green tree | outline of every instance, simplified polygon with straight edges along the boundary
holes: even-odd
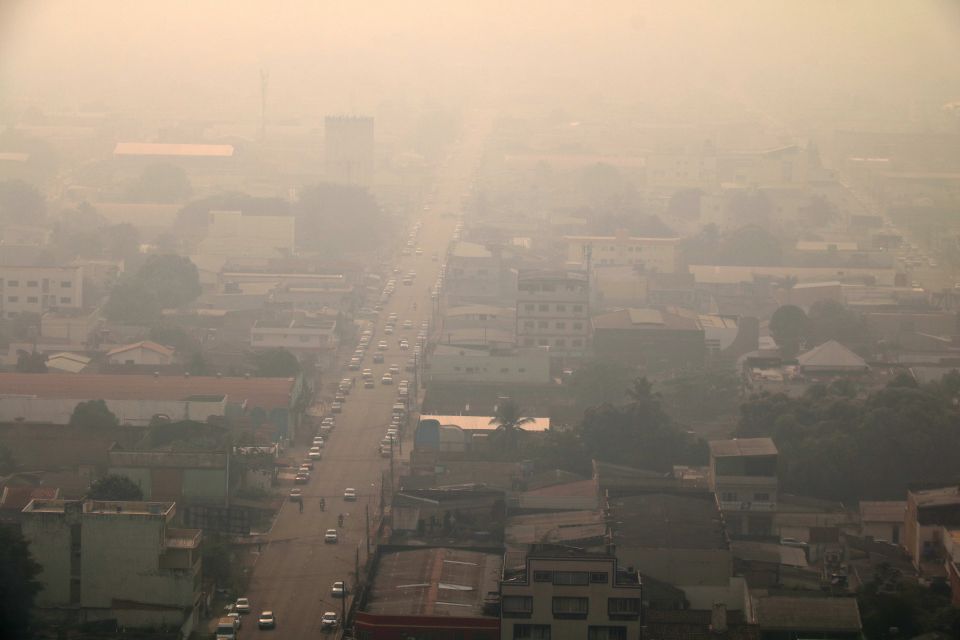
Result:
[[[635,369],[621,362],[605,360],[588,360],[574,371],[569,382],[573,398],[577,407],[581,409],[604,403],[613,403],[622,402],[626,395],[626,386],[636,373]]]
[[[518,404],[513,399],[507,399],[498,403],[494,416],[488,423],[492,425],[497,425],[494,438],[499,441],[501,452],[507,455],[516,454],[519,448],[519,441],[522,433],[524,433],[523,426],[534,422],[534,418],[522,416],[522,412]]]
[[[44,198],[37,188],[21,180],[0,181],[0,221],[6,224],[35,224],[42,223],[46,215],[46,206]]]
[[[821,300],[811,305],[809,315],[809,329],[812,342],[816,344],[821,344],[830,340],[835,340],[846,345],[862,345],[870,341],[868,328],[864,319],[859,313],[834,300]]]
[[[162,310],[155,293],[139,285],[134,278],[125,278],[114,285],[103,308],[104,316],[112,321],[132,324],[145,325],[152,324],[160,317]]]
[[[801,344],[809,334],[809,320],[803,310],[793,305],[785,305],[778,308],[772,316],[769,325],[770,332],[785,357],[794,357],[799,351]]]
[[[291,352],[281,348],[276,348],[255,352],[251,355],[258,377],[293,377],[299,374],[301,369],[299,361]]]
[[[304,250],[323,251],[339,256],[348,248],[355,251],[364,251],[376,248],[389,232],[390,222],[373,197],[367,190],[357,186],[325,183],[303,189],[294,209],[298,242]]]
[[[119,421],[115,414],[110,411],[103,399],[84,401],[77,404],[72,413],[68,424],[73,427],[86,428],[115,427],[119,425]]]
[[[8,475],[14,471],[17,466],[15,458],[11,449],[5,445],[0,445],[0,476]]]
[[[182,256],[169,254],[165,255],[151,255],[138,271],[136,277],[137,284],[155,293],[158,303],[164,308],[172,308],[179,307],[192,301],[200,295],[201,289],[198,270],[189,258]]]
[[[26,373],[47,373],[47,368],[46,361],[48,357],[44,354],[36,351],[28,352],[24,350],[19,350],[17,361],[15,368],[17,372]]]
[[[143,501],[143,493],[141,487],[126,476],[114,474],[110,474],[102,477],[90,485],[86,498],[94,500]]]
[[[158,163],[145,166],[139,178],[128,190],[128,196],[131,200],[139,202],[172,203],[185,201],[190,195],[192,188],[186,172],[180,167],[167,163]]]
[[[662,382],[658,386],[665,409],[672,417],[682,420],[704,420],[717,419],[736,413],[739,403],[740,381],[733,371],[724,369],[702,369],[685,371]]]
[[[3,630],[3,636],[11,638],[30,638],[31,615],[35,597],[42,590],[42,585],[37,579],[43,568],[34,560],[27,542],[17,527],[2,526],[0,530],[0,626]]]

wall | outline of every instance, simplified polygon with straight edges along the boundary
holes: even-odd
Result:
[[[458,351],[445,348],[433,354],[424,376],[428,382],[462,382],[520,384],[548,384],[550,380],[550,353],[544,349],[530,349],[520,350],[514,354],[492,356],[482,351],[463,349]]]
[[[617,547],[617,556],[621,565],[634,567],[640,573],[679,587],[703,585],[727,585],[733,572],[733,561],[731,552],[726,549],[699,549],[677,548],[635,547],[622,544]]]
[[[166,414],[173,420],[188,419],[200,422],[206,422],[210,416],[223,416],[226,412],[226,399],[218,401],[142,400],[105,400],[108,407],[122,423],[137,426],[146,426],[154,415]],[[89,399],[43,398],[27,396],[0,397],[0,422],[12,422],[22,418],[25,422],[36,422],[62,425],[68,424],[71,415],[77,404]]]
[[[0,267],[0,311],[5,318],[20,313],[27,312],[41,314],[51,308],[80,309],[83,305],[83,285],[82,268],[78,266],[64,267],[9,267]]]
[[[70,602],[70,573],[71,569],[70,544],[71,540],[70,525],[63,513],[32,513],[22,519],[22,531],[30,546],[30,551],[34,558],[40,561],[42,569],[37,579],[43,586],[34,603],[40,607],[57,605]]]

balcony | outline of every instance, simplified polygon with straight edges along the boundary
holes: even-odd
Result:
[[[735,511],[746,512],[771,512],[776,511],[777,506],[775,502],[765,501],[721,501],[720,506],[722,511],[727,511],[731,512]]]

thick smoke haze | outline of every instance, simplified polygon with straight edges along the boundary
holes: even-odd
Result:
[[[73,109],[85,104],[222,118],[254,118],[259,110],[259,69],[269,70],[272,112],[276,118],[328,111],[368,111],[385,101],[419,103],[425,100],[515,102],[585,106],[626,100],[655,103],[702,95],[795,108],[841,107],[900,108],[914,96],[921,100],[948,101],[960,95],[960,5],[949,0],[908,2],[860,0],[846,2],[774,0],[659,2],[389,2],[343,3],[284,0],[274,2],[73,0],[36,2],[6,0],[0,16],[0,94],[4,111],[42,103],[46,109]]]

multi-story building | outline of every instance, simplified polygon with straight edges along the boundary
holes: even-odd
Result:
[[[488,348],[472,348],[438,344],[431,357],[430,367],[425,376],[428,382],[449,383],[541,385],[550,383],[550,355],[548,350],[543,348],[527,348],[500,350]]]
[[[329,180],[340,183],[371,187],[374,181],[375,163],[374,119],[370,117],[328,116],[325,120],[325,155],[326,175]]]
[[[642,623],[641,599],[642,589],[638,572],[619,569],[616,557],[604,554],[593,554],[565,547],[532,551],[527,557],[524,567],[518,570],[506,569],[501,584],[501,639],[509,640],[639,640]]]
[[[284,348],[296,354],[317,353],[336,349],[338,342],[336,320],[322,316],[318,317],[302,312],[298,312],[279,320],[262,320],[255,323],[251,330],[251,346],[255,349],[263,349]]]
[[[35,603],[43,615],[53,621],[77,623],[114,619],[122,626],[137,627],[171,626],[180,629],[183,637],[189,635],[198,619],[201,579],[201,530],[170,527],[176,512],[175,504],[167,502],[41,500],[34,499],[22,511],[22,531],[42,569],[38,579],[42,586]]]
[[[575,264],[590,264],[598,266],[632,266],[652,272],[663,273],[675,273],[682,270],[680,238],[632,237],[624,230],[619,230],[615,236],[564,236],[566,247],[566,261]]]
[[[934,567],[937,571],[943,564],[944,530],[960,527],[960,487],[953,485],[940,488],[908,491],[904,527],[903,543],[915,567],[923,573],[925,568]]]
[[[704,332],[698,318],[669,309],[640,308],[627,308],[595,316],[591,320],[593,335],[593,351],[596,358],[618,361],[633,367],[642,367],[646,372],[654,373],[702,366],[705,360],[706,348]]]
[[[495,246],[491,247],[469,242],[457,242],[449,252],[444,293],[448,307],[460,305],[494,305],[505,304],[511,299],[516,288],[516,272],[507,265],[500,248]]]
[[[1,266],[0,271],[0,313],[4,317],[13,317],[21,313],[34,313],[39,315],[53,309],[80,309],[83,305],[83,269],[79,266]]]
[[[583,358],[588,347],[591,329],[590,316],[590,288],[586,273],[581,271],[557,270],[532,270],[521,272],[518,277],[517,294],[517,344],[521,347],[548,347],[553,358]]]
[[[747,438],[715,441],[709,442],[710,452],[709,481],[721,508],[730,535],[770,535],[773,531],[773,521],[777,508],[779,486],[777,472],[778,451],[771,438]]]

